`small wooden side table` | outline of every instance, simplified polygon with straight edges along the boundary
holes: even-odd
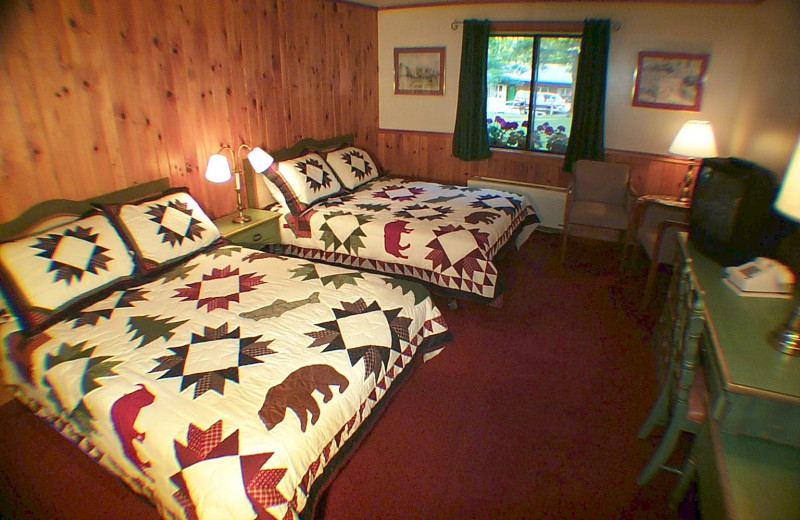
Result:
[[[252,218],[249,222],[241,223],[234,223],[233,218],[236,214],[227,215],[219,218],[214,221],[222,236],[235,245],[256,249],[261,249],[266,246],[280,242],[279,223],[280,213],[252,208],[247,208],[243,212]]]

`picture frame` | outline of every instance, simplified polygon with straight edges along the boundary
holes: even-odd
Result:
[[[445,47],[417,47],[413,48],[394,48],[394,94],[399,95],[430,95],[443,96],[445,82]]]
[[[651,51],[640,51],[638,55],[638,59],[632,105],[642,107],[690,111],[700,111],[703,83],[709,60],[709,54],[684,53]]]

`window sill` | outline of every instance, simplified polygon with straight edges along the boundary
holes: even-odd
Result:
[[[491,153],[495,153],[513,155],[519,155],[532,156],[544,158],[550,158],[563,160],[566,155],[554,153],[519,149],[513,149],[498,147],[490,147]]]

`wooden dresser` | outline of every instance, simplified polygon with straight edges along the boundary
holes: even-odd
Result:
[[[722,266],[705,256],[690,243],[686,233],[679,233],[680,254],[688,255],[698,282],[705,294],[706,312],[706,328],[701,345],[701,358],[705,368],[710,392],[709,401],[711,417],[699,435],[693,449],[698,471],[703,517],[760,520],[800,519],[800,358],[780,353],[768,343],[768,333],[783,323],[798,303],[798,299],[745,297],[735,294],[722,279]]]

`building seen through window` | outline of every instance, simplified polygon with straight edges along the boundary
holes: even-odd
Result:
[[[533,35],[513,36],[499,35],[490,37],[487,67],[487,120],[490,147],[522,149],[563,154],[566,150],[572,123],[572,107],[581,37],[566,35]]]

